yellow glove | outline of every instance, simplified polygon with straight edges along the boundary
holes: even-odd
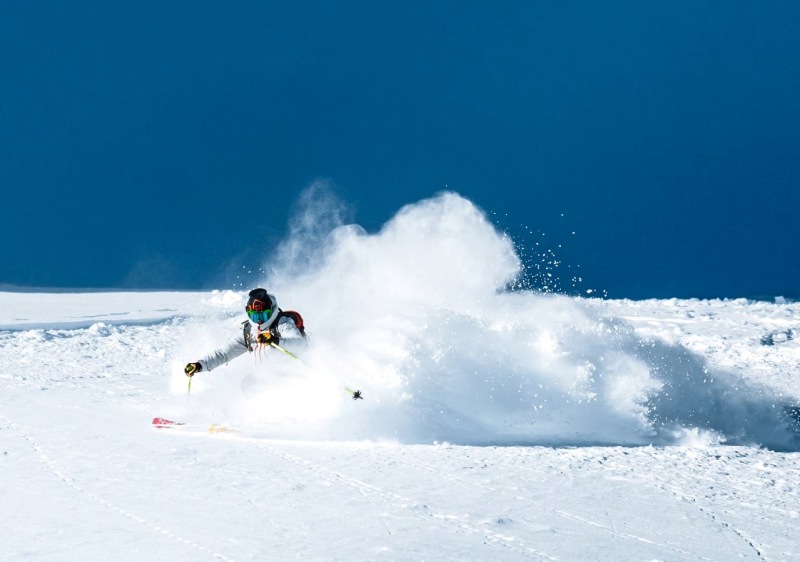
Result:
[[[202,371],[202,365],[198,362],[193,363],[188,363],[184,370],[187,376],[192,377],[196,373]]]
[[[257,335],[257,343],[262,344],[269,344],[271,339],[271,333],[267,331],[268,332],[262,332]]]

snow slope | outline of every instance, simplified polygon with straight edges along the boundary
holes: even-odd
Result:
[[[505,290],[521,267],[512,245],[466,199],[447,194],[403,209],[381,232],[369,236],[356,227],[319,228],[326,216],[304,221],[273,263],[268,279],[282,306],[302,311],[313,338],[307,347],[291,347],[312,366],[308,368],[275,351],[245,356],[217,370],[195,376],[190,395],[181,367],[237,334],[246,292],[180,293],[0,294],[0,560],[286,560],[790,560],[800,558],[796,533],[800,521],[799,446],[793,420],[784,407],[799,404],[800,305],[744,301],[609,301]],[[154,429],[150,422],[155,415],[187,422],[181,428]],[[364,401],[351,401],[345,385],[363,390]],[[211,423],[233,431],[209,433]]]

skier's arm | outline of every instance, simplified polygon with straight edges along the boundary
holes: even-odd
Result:
[[[242,338],[237,338],[230,341],[226,346],[216,350],[198,361],[201,365],[203,371],[210,371],[220,366],[225,364],[248,351],[248,350]]]

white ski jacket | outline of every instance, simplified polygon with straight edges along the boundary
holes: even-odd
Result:
[[[242,331],[239,336],[231,340],[224,346],[214,351],[198,361],[201,365],[203,372],[212,370],[227,363],[245,353],[252,350],[259,334],[266,332],[282,337],[289,334],[305,337],[302,327],[302,320],[297,313],[283,313],[278,307],[276,298],[270,294],[272,314],[266,322],[254,325],[248,320],[242,323]]]

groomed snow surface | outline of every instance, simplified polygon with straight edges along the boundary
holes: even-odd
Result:
[[[800,404],[800,304],[736,300],[599,300],[507,290],[521,269],[512,245],[471,203],[452,193],[406,207],[374,236],[352,226],[330,227],[331,210],[310,209],[267,268],[269,283],[282,308],[300,310],[311,334],[311,343],[285,342],[307,366],[273,349],[244,356],[217,370],[195,376],[190,394],[181,368],[238,334],[247,292],[169,293],[0,294],[0,560],[785,560],[800,559],[800,446],[795,405]],[[156,416],[184,422],[185,426],[157,430],[150,422]],[[365,400],[353,401],[345,387],[362,390]]]

